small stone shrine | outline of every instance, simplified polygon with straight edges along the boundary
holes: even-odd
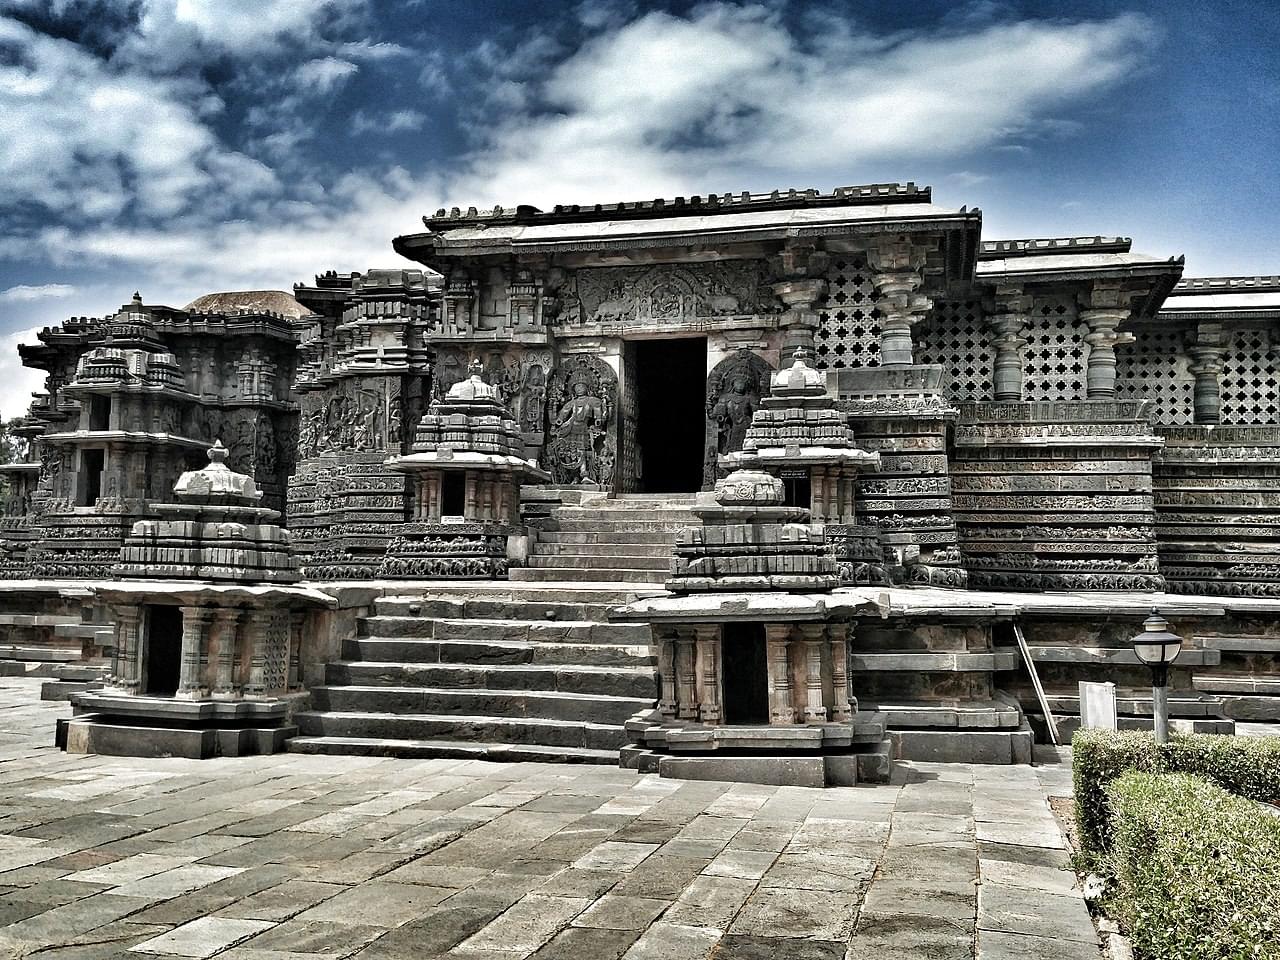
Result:
[[[784,505],[784,481],[761,472],[737,470],[717,483],[714,495],[702,494],[694,511],[703,526],[685,529],[680,536],[668,589],[683,597],[650,614],[662,687],[657,709],[640,712],[626,724],[633,747],[622,751],[622,764],[677,778],[718,779],[813,786],[842,785],[888,777],[889,761],[883,720],[860,712],[849,694],[847,623],[795,622],[787,615],[786,591],[806,593],[831,591],[841,582],[835,560],[827,550],[820,526],[810,524],[808,508]],[[741,592],[741,603],[723,603],[722,590]],[[715,593],[710,604],[700,597]]]
[[[410,476],[410,518],[389,546],[380,574],[389,577],[420,578],[451,577],[482,578],[505,577],[509,559],[523,560],[528,546],[520,533],[520,484],[550,480],[549,474],[525,457],[524,443],[515,420],[498,399],[496,388],[484,382],[478,360],[472,366],[469,377],[452,385],[444,398],[434,401],[418,425],[411,453],[388,460],[388,468]]]
[[[302,688],[302,643],[308,611],[326,603],[325,595],[289,585],[300,579],[288,534],[278,524],[279,512],[258,505],[262,497],[252,478],[226,466],[227,449],[215,442],[205,469],[183,473],[174,486],[175,502],[154,505],[161,519],[137,521],[126,539],[116,571],[121,580],[95,587],[95,595],[108,606],[116,631],[111,671],[105,689],[73,695],[74,717],[59,727],[59,743],[70,752],[197,757],[277,752],[297,729],[288,724],[289,713]]]
[[[842,582],[850,584],[887,584],[879,527],[854,523],[856,479],[861,471],[878,471],[881,456],[856,448],[852,432],[827,391],[825,374],[808,366],[808,352],[802,348],[795,350],[792,366],[771,375],[771,392],[761,400],[742,439],[741,450],[721,457],[722,467],[762,470],[783,480],[786,505],[807,507],[812,521],[822,523],[828,546],[839,563]]]

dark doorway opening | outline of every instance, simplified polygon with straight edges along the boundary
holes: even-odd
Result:
[[[442,516],[457,517],[465,516],[465,478],[462,473],[455,471],[444,471],[441,486],[441,510]]]
[[[79,506],[95,506],[101,494],[102,474],[104,469],[105,453],[102,449],[84,449],[81,454],[82,476],[80,486],[81,496],[79,502]]]
[[[765,724],[769,723],[767,658],[764,625],[757,623],[728,623],[724,625],[721,647],[724,722],[732,724]]]
[[[89,420],[89,429],[93,431],[106,431],[110,429],[111,397],[92,395],[90,399]]]
[[[799,469],[793,470],[783,469],[780,476],[784,486],[785,505],[809,509],[811,505],[811,479],[808,469]]]
[[[182,623],[181,608],[174,606],[152,606],[148,608],[144,693],[149,695],[172,696],[178,689],[180,673]]]
[[[705,397],[707,373],[707,345],[705,337],[633,341],[637,407],[637,440],[641,455],[641,482],[638,489],[644,493],[691,493],[701,489],[706,431]]]

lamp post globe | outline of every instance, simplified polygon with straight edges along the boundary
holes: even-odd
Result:
[[[1152,673],[1154,728],[1156,742],[1164,744],[1168,737],[1168,692],[1167,688],[1168,668],[1181,652],[1182,638],[1170,631],[1168,622],[1153,609],[1150,616],[1143,622],[1143,631],[1133,637],[1131,642],[1138,659],[1149,666]]]

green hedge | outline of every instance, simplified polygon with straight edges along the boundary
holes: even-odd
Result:
[[[1113,818],[1112,844],[1108,860],[1115,884],[1106,906],[1131,939],[1138,958],[1190,960],[1278,960],[1280,950],[1280,820],[1255,803],[1191,775],[1127,773],[1111,783],[1106,795]]]
[[[1202,777],[1241,797],[1280,805],[1280,738],[1251,738],[1205,734],[1172,736],[1166,745],[1157,745],[1149,732],[1080,729],[1073,738],[1073,772],[1076,818],[1084,851],[1095,856],[1108,850],[1110,830],[1105,791],[1110,782],[1127,772],[1187,773]]]

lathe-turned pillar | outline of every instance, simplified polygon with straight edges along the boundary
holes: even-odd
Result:
[[[931,299],[918,293],[923,283],[923,270],[927,252],[925,248],[903,238],[886,237],[873,242],[868,249],[868,262],[874,272],[872,279],[878,295],[878,308],[881,312],[880,361],[882,366],[906,366],[914,363],[912,330],[927,314],[932,305]]]

